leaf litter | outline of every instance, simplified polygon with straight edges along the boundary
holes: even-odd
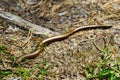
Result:
[[[4,71],[6,73],[0,73],[4,75],[0,77],[2,79],[28,79],[28,80],[32,79],[36,80],[41,79],[45,79],[45,80],[49,79],[52,80],[56,79],[73,80],[79,79],[77,80],[84,80],[87,78],[92,79],[96,79],[99,77],[93,76],[96,78],[92,78],[90,75],[92,74],[87,73],[87,71],[91,72],[92,68],[89,67],[94,67],[95,69],[94,75],[97,75],[99,71],[98,67],[97,67],[99,62],[99,65],[104,59],[107,54],[102,54],[105,53],[110,53],[111,58],[109,63],[112,70],[115,63],[114,62],[115,60],[117,64],[117,57],[119,60],[120,54],[119,55],[120,51],[119,52],[120,46],[120,22],[120,1],[118,0],[83,0],[67,0],[63,1],[59,0],[27,0],[22,0],[15,1],[11,0],[10,4],[5,4],[7,0],[3,0],[3,3],[1,0],[0,6],[10,12],[16,14],[33,23],[44,26],[52,30],[60,32],[61,34],[67,32],[72,29],[77,27],[77,25],[93,25],[91,24],[111,25],[114,27],[108,30],[100,30],[102,29],[92,30],[82,31],[74,34],[67,39],[60,41],[59,41],[52,43],[46,47],[44,51],[36,58],[31,60],[27,60],[18,65],[13,64],[16,59],[20,56],[33,51],[38,47],[37,44],[43,39],[47,38],[47,36],[41,35],[35,35],[30,32],[30,30],[28,31],[20,29],[15,25],[11,23],[7,23],[7,22],[0,18],[0,46],[4,46],[6,50],[7,51],[0,52],[0,71]],[[12,2],[17,3],[19,3],[17,5],[11,4]],[[109,66],[105,64],[101,67]],[[11,70],[11,72],[7,72],[7,70]],[[116,73],[119,78],[120,76],[120,75]],[[99,49],[95,48],[97,46]],[[119,61],[118,64],[120,66]],[[108,76],[107,78],[104,79],[108,79]],[[104,40],[105,38],[106,42]],[[15,6],[17,7],[12,7]],[[93,44],[95,43],[96,45]]]

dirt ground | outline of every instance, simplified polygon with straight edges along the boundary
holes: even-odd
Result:
[[[37,44],[39,44],[41,40],[45,39],[48,37],[44,35],[38,35],[34,34],[29,30],[24,30],[20,28],[19,27],[19,26],[9,22],[1,18],[0,19],[0,48],[1,46],[0,55],[0,78],[4,80],[14,80],[12,79],[19,80],[85,80],[86,78],[89,80],[99,80],[96,78],[91,78],[89,73],[86,73],[88,69],[92,69],[89,67],[93,67],[95,68],[93,72],[97,74],[98,70],[97,68],[98,64],[102,62],[107,54],[108,53],[110,53],[111,57],[109,64],[112,65],[116,62],[117,58],[118,60],[119,66],[120,68],[120,62],[119,64],[120,56],[120,1],[118,0],[15,0],[0,0],[0,8],[4,9],[6,11],[19,16],[28,21],[35,24],[40,25],[49,29],[60,33],[61,34],[68,32],[72,29],[77,28],[77,25],[83,26],[84,25],[112,25],[113,27],[109,29],[92,29],[78,32],[63,40],[54,42],[46,46],[44,50],[37,58],[29,60],[24,61],[19,64],[14,64],[14,61],[20,56],[32,52],[37,48]],[[105,80],[109,79],[108,77],[104,77]],[[120,72],[118,76],[120,79]],[[4,48],[1,47],[4,46]]]

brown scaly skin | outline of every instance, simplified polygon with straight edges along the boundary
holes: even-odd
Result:
[[[41,46],[51,43],[56,41],[65,39],[76,32],[83,30],[90,29],[94,29],[98,28],[107,29],[112,27],[113,26],[101,25],[92,25],[88,26],[85,26],[79,27],[68,32],[64,34],[52,37],[46,39],[41,42],[40,45]],[[43,50],[44,49],[39,49],[35,51],[35,52],[27,54],[22,56],[17,59],[17,62],[20,62],[24,60],[25,59],[32,59],[38,56]]]

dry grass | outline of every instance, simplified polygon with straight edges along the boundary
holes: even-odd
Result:
[[[83,79],[81,80],[90,79],[96,80],[99,79],[109,79],[113,80],[118,79],[120,78],[120,59],[119,51],[120,26],[119,22],[120,20],[120,1],[118,0],[84,0],[85,1],[77,0],[67,0],[63,1],[59,0],[41,0],[32,5],[30,5],[26,3],[21,3],[25,9],[21,14],[13,11],[17,9],[15,8],[11,8],[10,6],[9,10],[14,12],[10,13],[15,13],[22,16],[24,18],[37,24],[40,24],[53,30],[58,31],[62,33],[68,31],[73,28],[78,27],[75,25],[85,25],[96,24],[109,25],[113,25],[113,28],[108,30],[90,30],[76,33],[65,40],[53,43],[47,46],[40,56],[32,60],[27,60],[24,62],[19,63],[21,64],[14,64],[16,58],[24,54],[24,53],[28,53],[34,51],[39,43],[41,39],[38,35],[34,35],[29,31],[22,30],[16,27],[15,25],[8,23],[2,19],[0,19],[0,74],[0,78],[7,79],[24,79],[29,80],[48,79],[52,80],[61,79]]]

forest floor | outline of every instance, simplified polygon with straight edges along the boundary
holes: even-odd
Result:
[[[59,41],[53,42],[46,46],[43,52],[39,56],[34,59],[26,60],[20,63],[15,64],[16,59],[20,56],[34,51],[38,46],[37,46],[41,41],[49,37],[45,35],[35,34],[30,30],[23,29],[18,25],[8,21],[0,17],[0,80],[100,80],[98,79],[105,80],[120,80],[120,1],[118,0],[0,0],[0,9],[18,16],[30,22],[35,24],[40,25],[53,31],[58,32],[61,34],[68,32],[73,29],[77,28],[78,26],[91,25],[112,25],[113,27],[109,29],[92,29],[80,31],[70,36],[66,39]]]

